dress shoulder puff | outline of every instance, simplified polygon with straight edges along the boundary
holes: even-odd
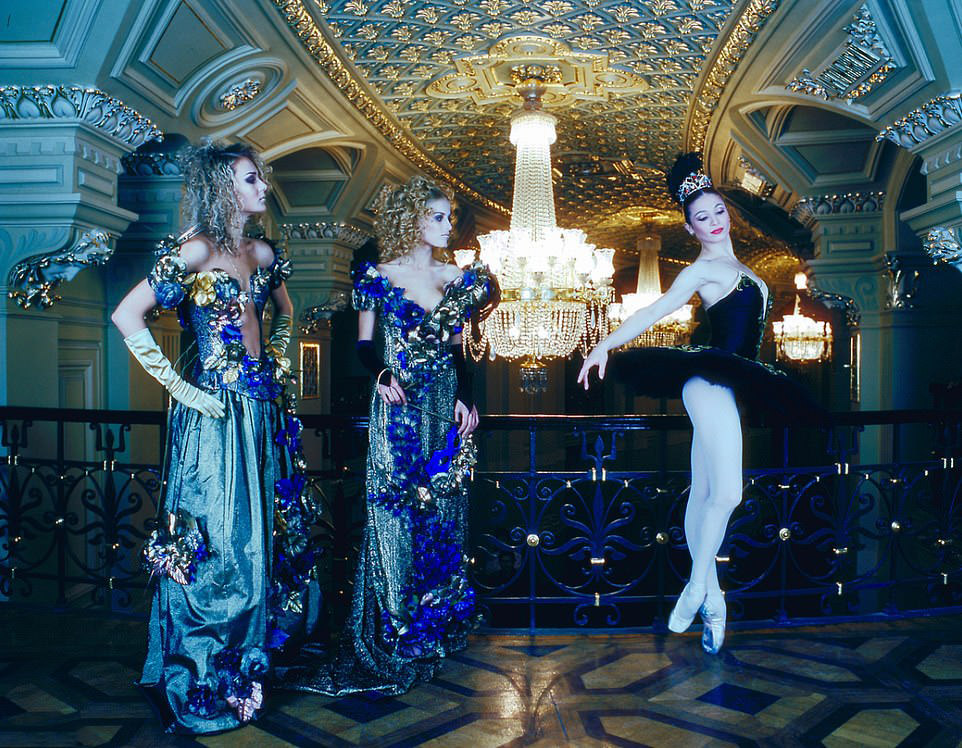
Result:
[[[147,277],[148,283],[154,292],[158,305],[166,309],[176,308],[184,299],[189,289],[187,261],[180,257],[181,246],[201,233],[200,227],[195,226],[188,229],[178,237],[169,236],[160,242],[157,253],[158,258]]]
[[[461,288],[463,292],[463,310],[466,317],[470,316],[473,311],[481,308],[487,303],[491,296],[493,276],[489,268],[479,260],[465,269],[461,277]]]
[[[358,311],[370,311],[378,309],[389,289],[387,280],[378,273],[373,263],[363,262],[352,270],[353,289],[352,294],[352,304],[354,309]]]
[[[272,290],[281,286],[293,274],[293,263],[280,249],[274,248],[274,260],[268,268],[268,274],[269,286]]]

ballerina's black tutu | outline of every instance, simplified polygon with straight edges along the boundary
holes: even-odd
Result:
[[[822,418],[823,410],[808,391],[789,377],[786,373],[770,365],[756,360],[772,301],[766,304],[762,290],[749,275],[741,273],[733,290],[705,310],[711,327],[710,344],[639,348],[614,354],[611,361],[612,373],[636,394],[654,397],[680,398],[685,382],[694,377],[732,388],[740,400],[753,412],[773,412],[808,421]]]

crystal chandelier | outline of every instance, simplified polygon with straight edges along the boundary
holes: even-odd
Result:
[[[636,292],[623,295],[621,303],[612,305],[612,327],[620,324],[635,312],[656,300],[662,293],[658,261],[659,252],[661,247],[661,237],[655,233],[640,237],[637,243],[639,263]],[[693,322],[693,306],[686,304],[657,322],[646,331],[628,343],[624,347],[672,346],[684,343],[690,334]]]
[[[807,289],[807,278],[803,272],[795,275],[796,295],[793,314],[786,314],[782,320],[773,322],[777,359],[804,363],[825,361],[831,358],[833,335],[830,323],[817,321],[802,314],[800,308],[800,293]]]
[[[579,346],[586,352],[608,329],[608,308],[612,301],[613,249],[596,249],[579,229],[564,229],[557,227],[553,195],[550,148],[556,139],[556,118],[540,109],[546,83],[561,83],[561,69],[551,65],[523,65],[511,69],[513,80],[524,101],[523,108],[511,118],[510,142],[517,148],[511,228],[479,236],[480,258],[497,275],[502,291],[502,301],[489,318],[478,326],[480,338],[465,334],[465,346],[477,361],[487,352],[491,358],[521,359],[521,390],[530,393],[545,391],[547,384],[546,360],[570,356]]]

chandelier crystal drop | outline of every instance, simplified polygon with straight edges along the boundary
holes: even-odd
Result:
[[[489,356],[522,361],[522,390],[531,393],[545,391],[547,380],[544,361],[567,357],[580,347],[584,353],[608,331],[608,307],[614,299],[611,283],[614,250],[594,248],[580,229],[558,228],[556,220],[551,169],[551,146],[556,140],[556,117],[540,109],[544,86],[541,80],[528,78],[517,89],[524,99],[524,107],[511,118],[510,142],[516,147],[515,179],[511,228],[479,236],[480,258],[498,278],[502,291],[502,301],[489,318],[478,325],[479,339],[465,334],[465,347],[477,361],[487,352]]]

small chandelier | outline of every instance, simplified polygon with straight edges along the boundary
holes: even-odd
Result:
[[[512,216],[509,230],[494,231],[478,237],[481,259],[498,276],[503,300],[488,319],[478,325],[479,339],[465,334],[465,347],[477,361],[487,352],[490,358],[521,359],[521,390],[530,394],[544,391],[547,386],[546,360],[567,357],[580,346],[584,353],[608,332],[608,308],[615,296],[611,285],[614,249],[596,249],[579,229],[564,229],[557,227],[552,185],[550,147],[556,140],[556,118],[540,108],[546,83],[561,84],[561,69],[551,65],[523,65],[512,69],[512,78],[525,103],[511,119],[510,142],[517,148]]]
[[[649,305],[662,295],[658,258],[661,245],[661,237],[656,234],[648,234],[638,239],[637,244],[639,263],[636,292],[623,295],[621,303],[612,305],[612,327],[621,323],[639,309]],[[646,331],[623,346],[627,348],[657,346],[674,346],[686,342],[693,326],[693,307],[689,303],[660,320]]]
[[[804,273],[799,272],[795,276],[796,294],[793,314],[786,314],[781,321],[774,321],[773,326],[777,359],[802,363],[825,362],[831,358],[833,338],[832,326],[827,322],[820,322],[801,313],[800,306],[800,294],[807,289],[807,278]]]

